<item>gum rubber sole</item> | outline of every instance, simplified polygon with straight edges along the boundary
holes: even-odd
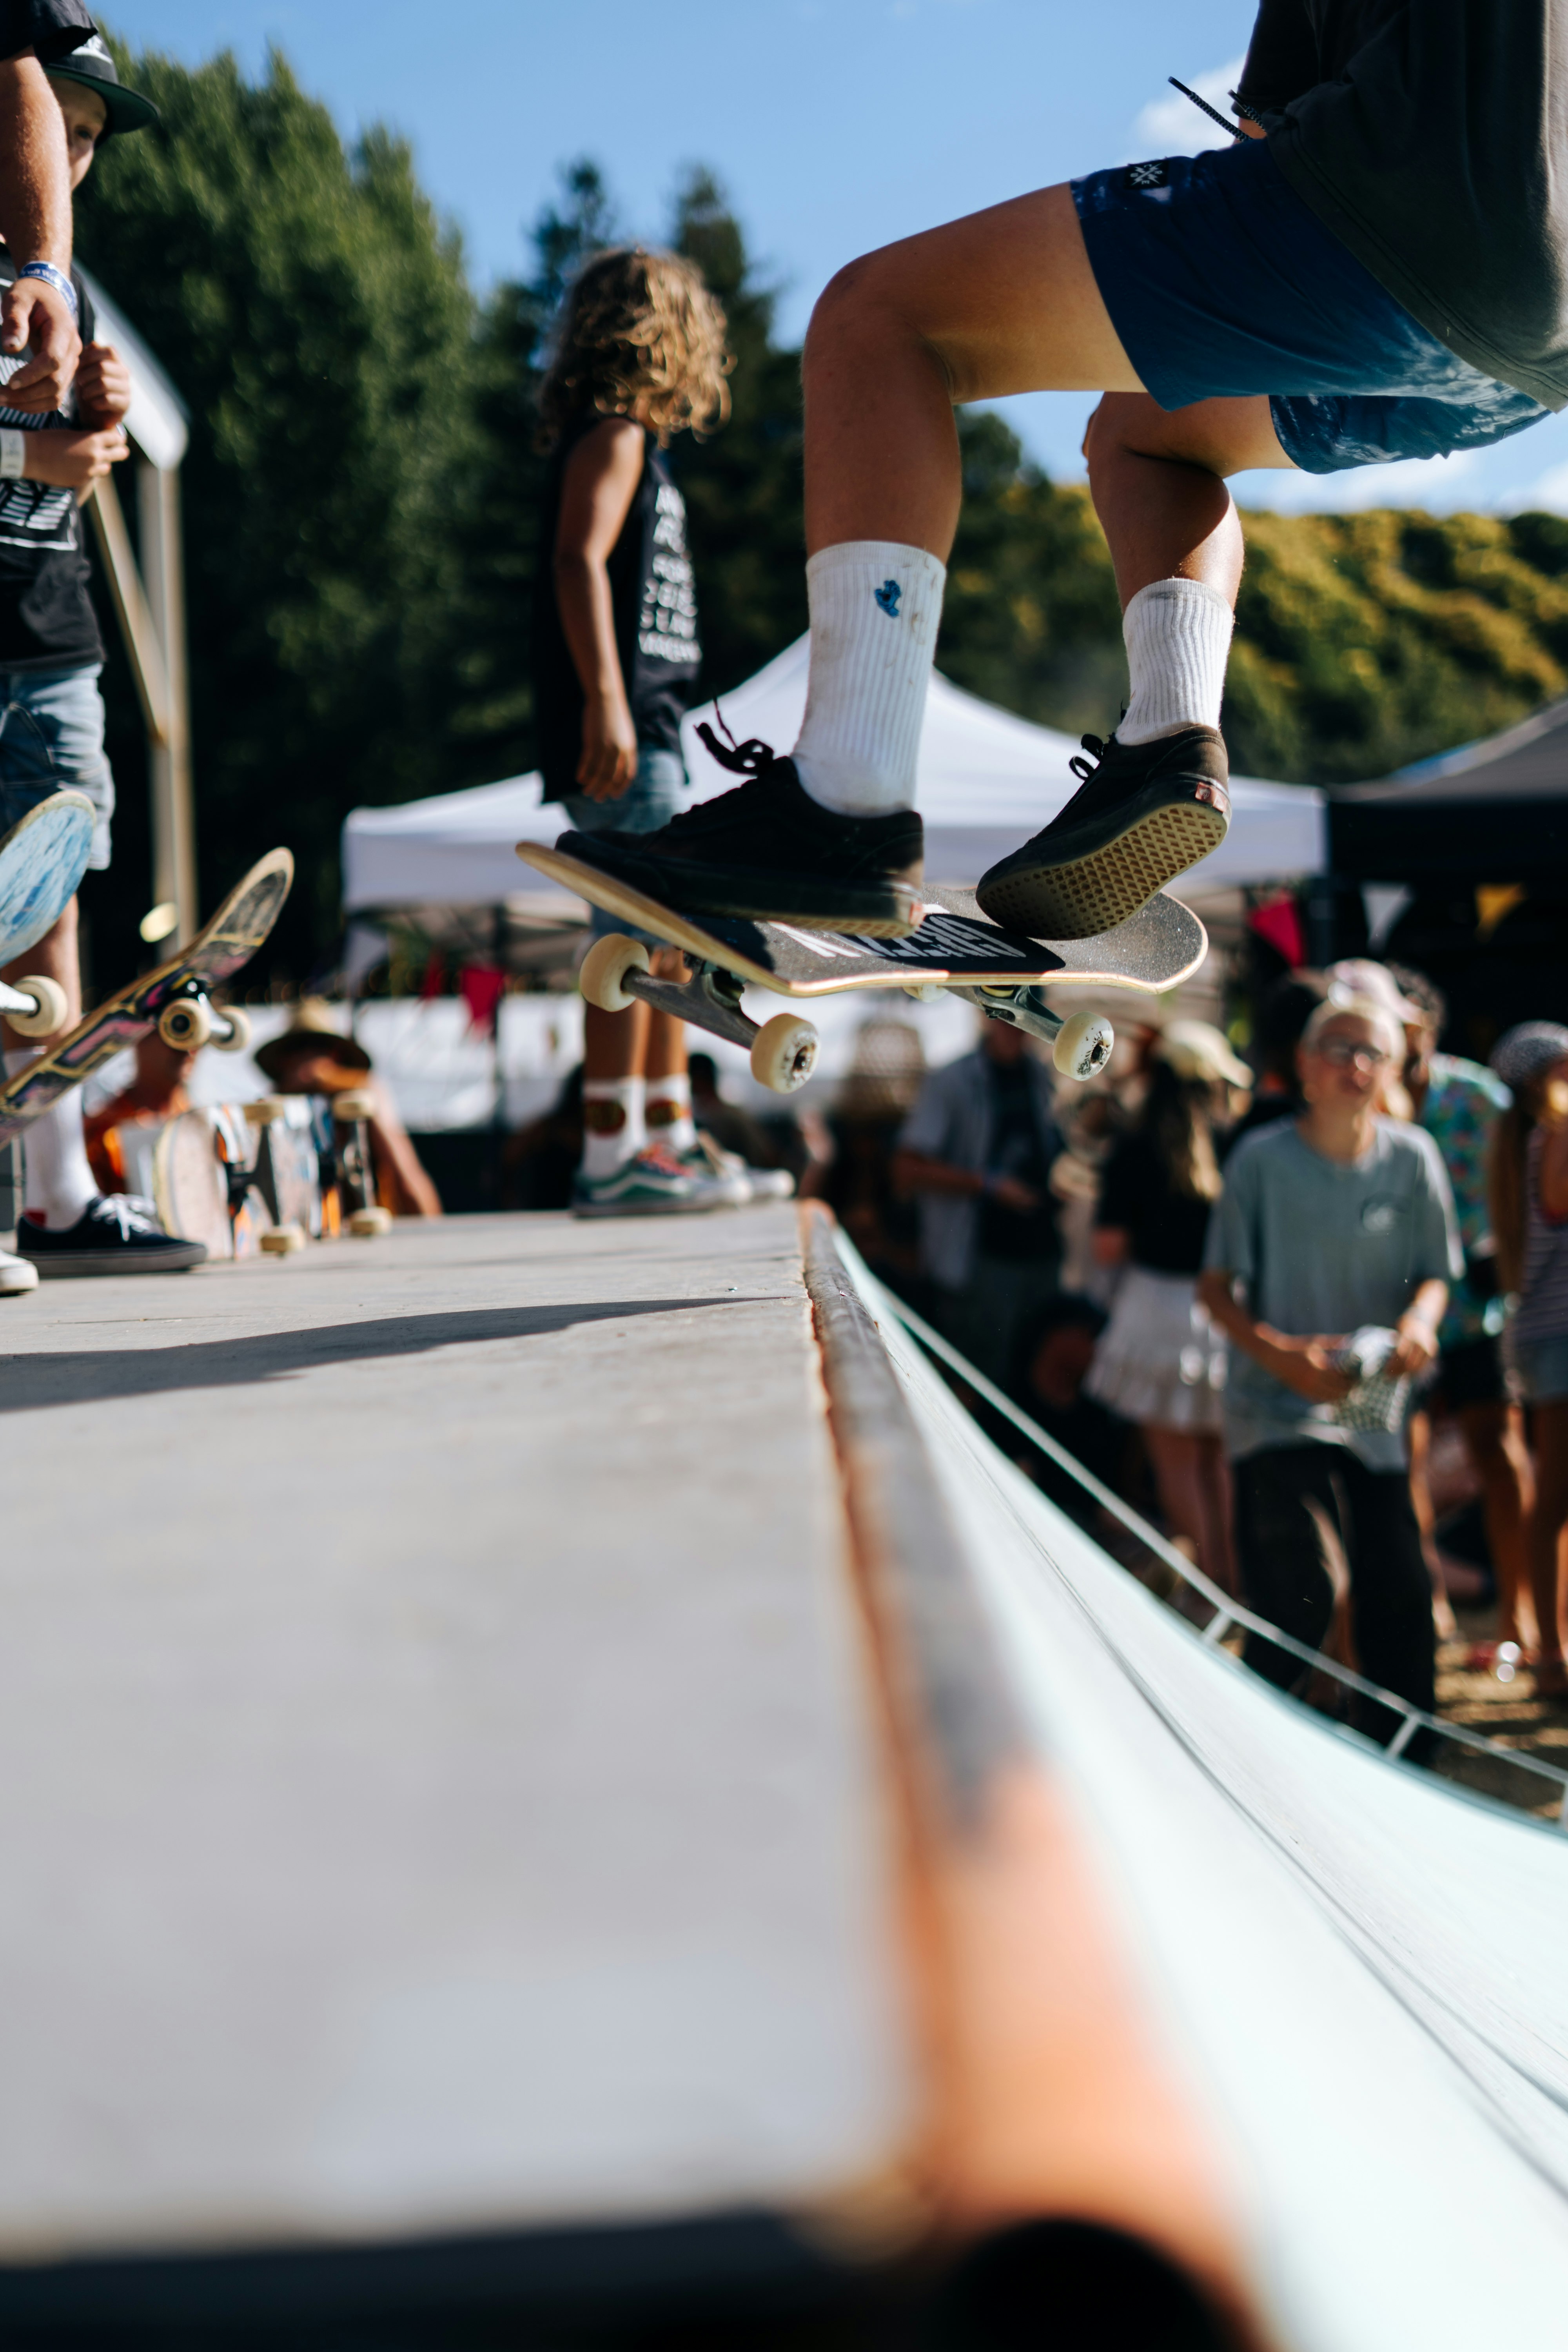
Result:
[[[1128,920],[1167,885],[1220,845],[1228,831],[1226,815],[1216,808],[1192,801],[1167,805],[1137,821],[1116,840],[1069,863],[1019,868],[984,886],[981,909],[993,922],[1033,937],[1064,940],[1098,934]]]

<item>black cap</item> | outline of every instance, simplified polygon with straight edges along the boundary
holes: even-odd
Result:
[[[52,78],[71,79],[98,93],[108,110],[104,136],[135,131],[160,121],[157,108],[147,99],[120,83],[114,59],[96,27],[87,41],[45,68]]]

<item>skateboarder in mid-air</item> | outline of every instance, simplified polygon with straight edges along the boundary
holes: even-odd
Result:
[[[1244,548],[1226,477],[1258,466],[1321,472],[1470,447],[1512,434],[1568,401],[1568,182],[1559,130],[1568,100],[1567,0],[1265,0],[1237,96],[1241,133],[1229,150],[1100,171],[887,247],[841,271],[817,303],[804,357],[811,686],[801,736],[787,759],[751,744],[734,756],[747,781],[642,838],[574,838],[562,847],[678,908],[896,935],[917,919],[923,843],[913,793],[919,734],[962,486],[952,405],[1039,388],[1102,390],[1086,440],[1092,494],[1112,552],[1123,608],[1131,698],[1110,740],[1087,740],[1081,788],[1047,826],[983,877],[976,895],[994,920],[1050,939],[1079,937],[1121,921],[1223,838],[1228,820],[1226,754],[1217,724]]]

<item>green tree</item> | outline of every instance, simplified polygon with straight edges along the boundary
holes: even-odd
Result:
[[[203,905],[210,905],[249,858],[279,840],[296,849],[301,876],[277,939],[276,961],[301,975],[330,952],[339,928],[337,846],[342,816],[357,803],[403,798],[457,782],[449,713],[457,698],[462,584],[453,518],[480,447],[475,408],[476,315],[458,247],[417,186],[407,145],[376,130],[347,152],[326,109],[305,97],[276,51],[255,84],[226,52],[194,71],[158,56],[121,54],[121,69],[161,107],[162,128],[110,142],[79,197],[79,250],[156,351],[188,404],[192,435],[184,483],[198,843]],[[130,925],[142,909],[144,882],[124,876],[96,911],[101,971],[132,969]],[[142,757],[122,684],[114,695],[115,742],[128,817],[142,802]]]

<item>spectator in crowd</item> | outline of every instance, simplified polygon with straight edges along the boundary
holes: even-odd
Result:
[[[700,1052],[688,1055],[692,1115],[699,1132],[708,1134],[721,1150],[743,1160],[752,1171],[778,1171],[787,1166],[773,1134],[752,1112],[728,1100],[721,1092],[716,1062],[710,1054]]]
[[[1202,1570],[1226,1592],[1236,1591],[1229,1481],[1222,1446],[1222,1396],[1226,1370],[1225,1339],[1195,1296],[1211,1209],[1222,1190],[1214,1132],[1227,1110],[1226,1088],[1247,1087],[1251,1076],[1217,1030],[1198,1021],[1176,1021],[1156,1035],[1151,1052],[1149,1086],[1134,1128],[1115,1145],[1106,1168],[1096,1215],[1095,1254],[1100,1265],[1124,1268],[1108,1328],[1100,1342],[1088,1382],[1089,1395],[1139,1425],[1154,1475],[1161,1510],[1173,1536],[1189,1546]]]
[[[1098,1302],[1079,1295],[1061,1293],[1045,1302],[1020,1328],[1009,1391],[1015,1402],[1089,1473],[1118,1494],[1124,1494],[1132,1479],[1130,1454],[1138,1442],[1130,1423],[1089,1393],[1086,1385],[1097,1346],[1109,1318]],[[1099,1534],[1100,1508],[1067,1470],[1036,1449],[1025,1465],[1039,1487],[1068,1514]],[[1017,1440],[1010,1426],[995,1433],[1007,1451],[1016,1451]]]
[[[1531,1022],[1509,1030],[1492,1053],[1491,1067],[1511,1092],[1512,1103],[1497,1123],[1491,1163],[1491,1204],[1500,1279],[1518,1299],[1509,1337],[1518,1382],[1531,1416],[1536,1476],[1535,1507],[1529,1528],[1531,1573],[1538,1630],[1536,1681],[1542,1696],[1568,1696],[1568,1669],[1564,1664],[1564,1543],[1568,1522],[1568,1028],[1549,1022]]]
[[[978,1044],[971,1053],[931,1074],[900,1137],[894,1165],[894,1183],[919,1202],[921,1271],[928,1283],[931,1318],[954,1347],[999,1386],[1007,1381],[1019,1326],[1058,1288],[1060,1249],[1048,1174],[1062,1145],[1053,1115],[1050,1080],[1023,1031],[983,1015]]]
[[[1488,1168],[1497,1120],[1510,1106],[1510,1092],[1494,1073],[1472,1062],[1436,1050],[1447,1016],[1444,996],[1426,976],[1396,965],[1384,968],[1400,998],[1406,1045],[1403,1079],[1414,1117],[1437,1144],[1453,1192],[1466,1272],[1452,1289],[1439,1332],[1437,1377],[1411,1422],[1412,1465],[1418,1514],[1426,1528],[1436,1517],[1422,1501],[1432,1413],[1445,1410],[1453,1415],[1480,1489],[1488,1544],[1498,1586],[1499,1619],[1496,1639],[1471,1651],[1471,1664],[1490,1664],[1504,1642],[1532,1651],[1537,1637],[1531,1593],[1527,1531],[1533,1501],[1531,1469],[1521,1411],[1510,1400],[1501,1346],[1507,1303],[1498,1276],[1488,1189]]]
[[[1252,1049],[1258,1063],[1251,1104],[1223,1139],[1222,1152],[1226,1157],[1246,1136],[1283,1118],[1299,1116],[1301,1106],[1296,1054],[1307,1022],[1325,996],[1327,982],[1319,973],[1298,970],[1278,978],[1264,994],[1258,1010]]]
[[[1302,1112],[1252,1135],[1231,1155],[1210,1230],[1199,1297],[1231,1340],[1226,1394],[1226,1438],[1236,1483],[1236,1531],[1242,1594],[1256,1610],[1307,1645],[1321,1647],[1347,1574],[1357,1652],[1365,1675],[1426,1711],[1434,1706],[1435,1651],[1429,1580],[1411,1498],[1402,1425],[1410,1379],[1433,1364],[1449,1285],[1463,1270],[1450,1190],[1435,1142],[1422,1130],[1379,1117],[1374,1107],[1383,1078],[1404,1059],[1404,1032],[1376,1002],[1321,1004],[1307,1024],[1298,1057]],[[1248,1636],[1247,1661],[1280,1687],[1300,1688],[1309,1670],[1262,1637]],[[1363,1706],[1363,1727],[1386,1739],[1395,1727],[1388,1709]]]
[[[661,828],[681,809],[688,789],[679,721],[694,692],[702,656],[684,505],[666,454],[676,433],[713,429],[728,415],[726,320],[693,262],[638,247],[605,250],[588,258],[569,291],[556,349],[540,394],[541,417],[551,448],[539,542],[532,659],[535,717],[545,800],[559,801],[578,835],[643,835]],[[584,1155],[572,1206],[583,1217],[683,1213],[742,1203],[751,1191],[716,1171],[700,1148],[691,1109],[684,1024],[638,1001],[618,1013],[584,1007]],[[642,933],[657,976],[679,979],[686,970],[679,951]],[[633,928],[595,908],[591,927],[595,939]]]
[[[132,400],[130,373],[114,347],[98,341],[91,302],[79,272],[70,275],[86,341],[75,383],[63,405],[46,415],[0,396],[0,834],[41,800],[66,787],[85,793],[97,813],[89,866],[109,866],[115,787],[105,751],[105,708],[99,685],[105,652],[90,590],[80,504],[130,454],[122,425]],[[163,1232],[150,1200],[102,1185],[86,1150],[81,1091],[72,1088],[31,1124],[24,1139],[25,1209],[16,1242],[23,1276],[73,1276],[184,1270],[198,1246]],[[48,80],[63,121],[71,189],[80,186],[106,139],[136,131],[159,119],[151,101],[123,86],[102,39],[90,37],[48,66]],[[0,977],[36,972],[57,981],[67,1000],[61,1029],[40,1040],[5,1031],[6,1075],[14,1078],[56,1047],[82,1017],[77,904],[74,897],[47,932]],[[16,279],[16,256],[0,248],[0,278]],[[0,360],[0,378],[23,377],[23,359]]]
[[[280,1094],[331,1097],[344,1092],[369,1090],[376,1107],[368,1126],[377,1200],[395,1216],[440,1217],[441,1200],[415,1148],[385,1086],[374,1076],[371,1055],[355,1039],[338,1031],[325,1004],[308,998],[300,1004],[290,1028],[256,1050],[253,1058]]]
[[[803,1179],[802,1193],[825,1201],[877,1276],[919,1307],[930,1306],[922,1285],[921,1218],[917,1206],[894,1179],[900,1133],[914,1108],[926,1079],[925,1055],[919,1030],[907,1021],[875,1018],[864,1021],[857,1033],[850,1066],[837,1088],[818,1138],[820,1154]]]

